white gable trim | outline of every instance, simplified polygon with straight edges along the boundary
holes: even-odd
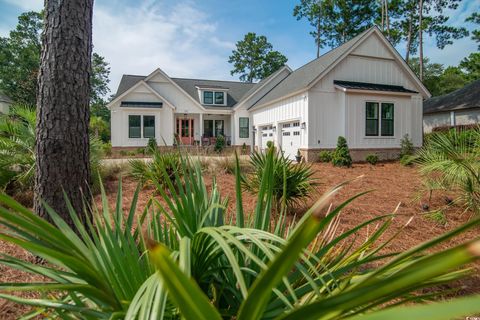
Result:
[[[350,54],[361,44],[369,37],[374,33],[378,35],[379,39],[385,44],[387,48],[393,55],[396,61],[401,65],[403,69],[409,76],[412,79],[423,96],[427,98],[432,97],[428,90],[413,72],[396,50],[386,39],[379,29],[376,26],[371,28],[369,32],[365,33],[350,49],[345,52],[333,63],[326,69],[321,73],[308,85],[307,89],[310,89],[314,86],[326,75],[336,66],[342,61]]]
[[[157,74],[159,74],[166,78],[169,82],[181,92],[197,106],[203,111],[207,111],[208,110],[204,107],[184,90],[176,83],[163,71],[159,68],[155,70],[143,80],[146,82],[148,81],[152,78]]]
[[[107,104],[107,108],[110,109],[116,103],[127,95],[132,92],[136,89],[141,86],[145,86],[148,90],[158,98],[164,102],[168,106],[175,110],[176,108],[175,106],[162,96],[155,90],[150,86],[143,80],[142,80],[138,82],[133,86],[117,97],[109,103]]]
[[[269,83],[285,70],[286,70],[290,73],[293,72],[291,68],[287,65],[284,66],[275,72],[278,74],[276,76],[271,78],[260,86],[257,87],[255,91],[251,93],[248,97],[242,99],[234,106],[233,110],[237,110],[244,102],[249,100],[252,97],[259,92],[259,90]]]

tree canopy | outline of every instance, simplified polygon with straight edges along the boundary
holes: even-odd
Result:
[[[38,72],[40,64],[41,36],[43,25],[43,12],[30,12],[22,13],[18,18],[18,23],[15,29],[10,32],[8,37],[0,38],[0,89],[16,103],[34,106],[36,102]],[[110,68],[104,57],[94,53],[92,57],[91,90],[91,105],[96,105],[96,109],[103,109],[99,106],[106,104],[104,98],[109,91],[108,85],[109,81]]]
[[[244,39],[236,43],[236,49],[232,51],[232,54],[229,58],[228,62],[234,65],[230,75],[240,74],[240,80],[247,82],[264,79],[286,64],[288,59],[282,54],[280,52],[273,50],[272,44],[268,42],[267,38],[262,35],[256,35],[256,33],[250,32],[244,36]]]

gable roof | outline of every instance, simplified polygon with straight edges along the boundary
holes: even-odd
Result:
[[[173,81],[179,86],[188,94],[199,103],[201,103],[197,87],[202,88],[218,88],[223,90],[228,88],[227,95],[227,105],[226,107],[231,108],[238,103],[241,99],[251,88],[256,86],[256,83],[249,83],[234,81],[210,80],[198,79],[176,78],[171,78],[172,82]],[[226,108],[223,106],[208,106],[209,108]],[[208,107],[207,106],[203,105],[204,107]]]
[[[359,34],[350,40],[337,47],[297,69],[288,76],[274,88],[258,101],[253,107],[263,105],[298,92],[306,90],[317,82],[323,74],[327,72],[332,68],[351,52],[358,45],[371,34],[375,32],[380,35],[380,39],[384,41],[389,49],[403,67],[421,89],[425,93],[429,96],[429,92],[395,49],[386,39],[377,27],[373,26]]]
[[[444,112],[476,108],[480,108],[480,80],[477,80],[459,89],[448,94],[436,97],[431,98],[423,102],[423,114],[431,114],[439,112]]]
[[[127,74],[123,75],[120,82],[116,93],[114,97],[114,99],[121,95],[135,85],[142,80],[143,80],[147,77],[146,76],[136,75],[130,75]]]
[[[255,105],[259,105],[267,103],[304,89],[308,87],[317,77],[357,43],[370,29],[368,29],[347,42],[315,59],[295,70],[274,88],[258,101]]]

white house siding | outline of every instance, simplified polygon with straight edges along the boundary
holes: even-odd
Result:
[[[157,143],[162,146],[164,141],[170,145],[173,141],[173,109],[163,102],[163,108],[130,108],[120,107],[120,101],[111,107],[111,142],[113,147],[135,147],[146,146],[149,138],[128,138],[128,115],[155,115],[155,132]],[[146,89],[140,86],[136,91],[130,93],[123,98],[122,101],[151,102],[162,102],[159,98]]]
[[[5,114],[9,112],[9,108],[10,104],[2,101],[0,101],[0,113],[4,113]]]
[[[338,136],[345,136],[345,95],[343,92],[332,90],[329,91],[325,90],[313,89],[309,91],[309,101],[308,112],[310,121],[308,125],[308,148],[335,148]]]
[[[463,110],[447,112],[441,112],[433,114],[425,114],[423,118],[423,124],[424,132],[427,133],[432,132],[433,128],[437,127],[455,125],[466,125],[480,123],[480,110],[474,109],[468,110]]]
[[[350,93],[346,95],[346,112],[345,116],[346,130],[346,138],[351,149],[391,149],[400,147],[400,141],[406,133],[412,140],[414,146],[419,147],[422,143],[422,112],[421,103],[418,103],[417,97],[387,95],[359,94]],[[371,137],[365,135],[366,118],[365,114],[366,110],[365,106],[367,101],[394,103],[394,136],[390,137]]]
[[[245,144],[248,146],[252,145],[253,139],[253,135],[252,131],[253,125],[253,120],[250,114],[246,109],[245,107],[237,109],[234,114],[232,116],[233,122],[231,125],[233,132],[235,133],[232,138],[232,144],[237,146]],[[249,119],[249,134],[248,138],[240,138],[239,133],[239,118],[241,117],[248,117]]]
[[[281,100],[258,110],[252,110],[253,125],[254,125],[257,131],[255,145],[257,146],[261,145],[261,130],[263,126],[271,125],[277,128],[273,138],[275,145],[279,145],[281,134],[281,124],[283,123],[297,120],[301,123],[309,123],[308,114],[308,93],[305,92],[300,94]],[[301,144],[299,148],[307,148],[307,140],[309,127],[307,125],[306,129],[301,129]]]

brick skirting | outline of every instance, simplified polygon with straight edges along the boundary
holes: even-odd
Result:
[[[380,160],[395,160],[399,158],[400,148],[370,148],[366,149],[350,149],[350,154],[354,162],[364,162],[367,156],[371,154],[376,154]],[[319,161],[319,155],[320,151],[326,150],[330,151],[334,151],[336,149],[317,148],[313,149],[299,149],[304,158],[308,162],[315,162]]]

